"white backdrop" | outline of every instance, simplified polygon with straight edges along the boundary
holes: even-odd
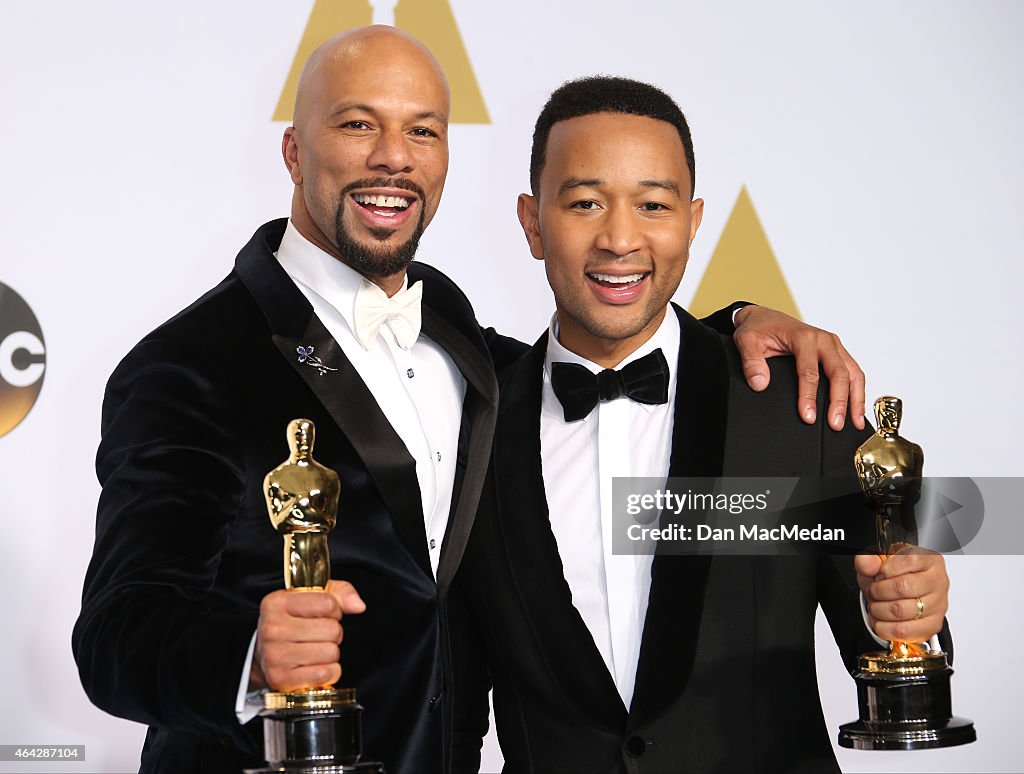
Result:
[[[695,290],[741,187],[746,185],[804,318],[838,332],[869,374],[869,397],[892,391],[905,397],[907,434],[926,448],[931,475],[1020,476],[1022,417],[1018,298],[1023,277],[1018,208],[1024,200],[1022,92],[1024,3],[1000,2],[711,3],[518,0],[507,4],[450,0],[493,123],[452,126],[451,169],[442,207],[419,253],[457,279],[474,302],[482,322],[533,341],[552,310],[541,265],[529,258],[515,215],[515,195],[526,188],[531,125],[550,90],[569,77],[604,71],[649,80],[673,93],[692,123],[705,216],[678,299],[685,305]],[[47,368],[41,396],[26,420],[0,440],[0,596],[2,600],[0,744],[87,745],[85,764],[52,764],[61,771],[135,771],[144,729],[93,709],[81,690],[68,644],[91,546],[98,488],[92,470],[103,386],[114,365],[136,340],[226,275],[236,252],[260,223],[287,213],[291,188],[278,152],[283,125],[270,119],[312,6],[311,0],[0,2],[0,68],[3,78],[0,208],[4,234],[0,279],[30,303],[46,336]],[[953,557],[951,616],[957,647],[954,707],[977,722],[979,743],[965,748],[909,754],[839,752],[841,765],[849,771],[1016,771],[1024,768],[1018,724],[1024,665],[1016,647],[1024,631],[1019,610],[1024,561],[1010,557]],[[855,716],[855,693],[826,630],[820,629],[819,667],[827,719],[833,728]],[[0,764],[0,771],[42,771],[47,764]],[[492,769],[501,761],[492,742],[485,759]]]

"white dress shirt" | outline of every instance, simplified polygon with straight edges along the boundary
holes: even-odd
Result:
[[[389,327],[383,324],[372,347],[364,347],[355,336],[354,314],[355,300],[361,285],[369,282],[362,275],[307,240],[289,222],[275,257],[311,304],[313,310],[345,354],[416,463],[426,541],[431,568],[435,578],[452,501],[462,408],[467,382],[446,352],[422,332],[408,351],[400,347]],[[246,723],[263,705],[246,698],[255,634],[245,664],[235,708],[240,722]]]
[[[562,406],[552,389],[550,375],[552,362],[577,363],[598,374],[604,368],[571,352],[557,341],[557,319],[551,321],[544,371],[540,428],[542,468],[550,521],[574,604],[591,633],[627,709],[631,704],[651,582],[652,555],[612,555],[612,478],[617,477],[668,478],[680,338],[679,320],[670,307],[654,336],[616,367],[620,368],[660,347],[669,365],[669,402],[658,405],[640,404],[626,397],[599,403],[588,417],[574,422],[564,422]]]

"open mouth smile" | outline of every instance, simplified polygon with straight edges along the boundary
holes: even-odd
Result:
[[[410,201],[407,197],[399,196],[376,195],[370,194],[354,194],[353,199],[362,207],[369,209],[382,216],[387,217],[391,217],[406,210],[410,205]]]
[[[619,289],[625,289],[637,286],[650,272],[640,272],[622,276],[599,273],[588,273],[587,278],[603,287]]]
[[[651,272],[646,270],[624,274],[612,274],[600,272],[586,272],[585,275],[589,285],[600,300],[613,304],[625,304],[633,302],[641,296]]]
[[[379,192],[352,192],[351,199],[357,205],[355,209],[361,219],[372,228],[380,228],[397,229],[407,221],[414,210],[414,206],[418,201],[418,197],[408,192],[391,190]]]

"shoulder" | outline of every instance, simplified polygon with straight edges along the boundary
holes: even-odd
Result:
[[[492,328],[483,329],[477,320],[474,308],[461,288],[442,272],[434,267],[416,260],[408,267],[409,282],[423,281],[423,307],[459,332],[464,337],[483,355],[489,359],[490,366],[494,369],[499,369],[514,361],[527,346],[516,340],[500,334]]]
[[[301,320],[311,312],[307,303],[275,258],[275,251],[279,248],[287,223],[287,219],[278,219],[261,225],[234,258],[234,267],[222,281],[144,337],[140,342],[141,347],[157,342],[180,342],[192,350],[230,347],[269,335],[268,314]]]
[[[418,261],[414,261],[409,264],[408,275],[410,283],[423,280],[423,294],[424,304],[446,317],[463,318],[467,316],[475,323],[475,314],[468,298],[459,286],[440,270],[428,264]]]
[[[237,390],[224,389],[225,385],[233,384],[240,388],[251,379],[259,364],[268,362],[275,350],[267,322],[256,303],[233,271],[223,281],[168,320],[141,338],[121,360],[110,375],[104,394],[104,417],[124,403],[142,397],[169,405],[181,405],[198,401],[206,403],[214,396],[237,395]]]
[[[776,467],[805,474],[843,472],[850,464],[853,452],[870,435],[871,429],[857,430],[848,417],[842,431],[832,430],[826,422],[831,383],[820,369],[816,395],[816,418],[814,424],[806,424],[798,414],[798,375],[795,360],[790,354],[768,358],[770,377],[768,388],[758,393],[749,387],[744,376],[742,358],[730,336],[715,334],[720,337],[728,365],[729,385],[728,421],[730,445],[734,460],[758,460],[758,466]]]
[[[546,329],[532,346],[513,340],[515,348],[510,351],[511,355],[500,365],[496,363],[496,368],[499,386],[501,390],[518,388],[535,381],[540,381],[542,377],[548,341],[548,332]]]
[[[269,337],[269,328],[256,302],[233,270],[224,280],[140,339],[127,357],[154,350],[177,350],[216,357],[218,353],[226,356],[243,342],[250,342],[259,337]]]

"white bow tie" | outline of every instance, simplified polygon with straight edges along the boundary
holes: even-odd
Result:
[[[399,345],[408,351],[418,338],[421,326],[421,313],[422,281],[418,281],[404,290],[389,298],[378,286],[364,279],[356,295],[354,310],[355,336],[367,350],[372,348],[382,325],[387,324]]]

